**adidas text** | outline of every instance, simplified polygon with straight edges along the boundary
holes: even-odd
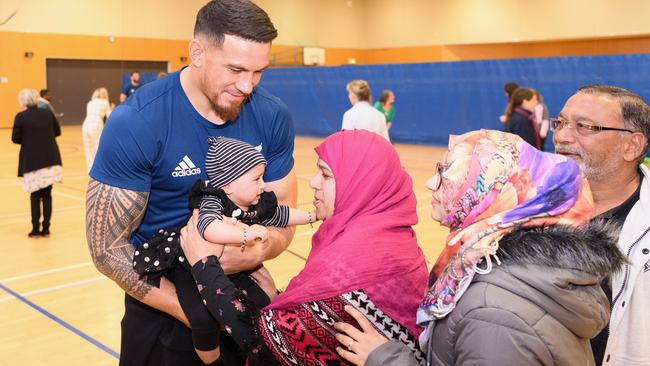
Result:
[[[201,169],[197,167],[193,168],[180,170],[176,170],[172,172],[172,176],[175,177],[180,177],[196,175],[201,173]]]

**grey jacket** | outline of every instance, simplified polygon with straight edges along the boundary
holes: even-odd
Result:
[[[498,255],[502,263],[486,275],[477,275],[452,312],[446,317],[436,322],[427,352],[429,365],[593,365],[594,361],[589,342],[607,323],[610,315],[609,304],[599,285],[604,276],[619,270],[625,261],[623,254],[616,247],[617,230],[612,226],[593,223],[582,230],[558,226],[542,229],[517,230],[501,239]],[[371,353],[364,365],[418,365],[407,349],[396,343],[388,342]]]

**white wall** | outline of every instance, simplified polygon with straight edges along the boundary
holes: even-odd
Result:
[[[650,0],[394,0],[256,0],[258,4],[268,12],[280,33],[276,44],[348,48],[384,48],[425,45],[490,43],[650,34]],[[0,20],[4,19],[18,8],[18,14],[5,25],[0,27],[0,31],[105,35],[171,39],[190,39],[195,15],[206,0],[0,0]]]

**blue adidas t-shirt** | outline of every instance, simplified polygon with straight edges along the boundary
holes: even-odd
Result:
[[[188,203],[189,190],[197,179],[207,180],[205,169],[205,159],[209,145],[206,139],[210,136],[225,136],[241,140],[260,148],[267,161],[264,181],[271,182],[284,178],[293,168],[294,133],[292,121],[286,105],[279,99],[260,87],[256,87],[236,120],[222,125],[217,125],[203,118],[193,107],[182,89],[180,82],[180,71],[145,85],[112,112],[102,133],[98,150],[90,175],[94,180],[119,188],[150,193],[146,211],[142,222],[131,239],[136,245],[142,243],[161,228],[183,225],[189,214]]]

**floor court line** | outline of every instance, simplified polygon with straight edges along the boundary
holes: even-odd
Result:
[[[90,283],[109,279],[105,276],[101,275],[94,277],[77,281],[65,283],[60,285],[44,288],[30,291],[20,294],[25,297],[45,293],[56,291],[62,289],[83,285]],[[5,297],[0,297],[0,302],[8,301],[16,298],[12,296],[7,296]]]
[[[15,297],[22,302],[32,308],[69,330],[98,348],[117,359],[119,359],[119,353],[113,350],[99,341],[93,338],[55,315],[40,306],[29,300],[0,283],[0,288],[11,295]]]
[[[21,275],[0,279],[0,283],[8,283],[20,280],[27,279],[44,275],[66,271],[68,270],[80,268],[92,265],[92,261],[88,261],[61,267],[46,270],[35,272],[28,273]]]

